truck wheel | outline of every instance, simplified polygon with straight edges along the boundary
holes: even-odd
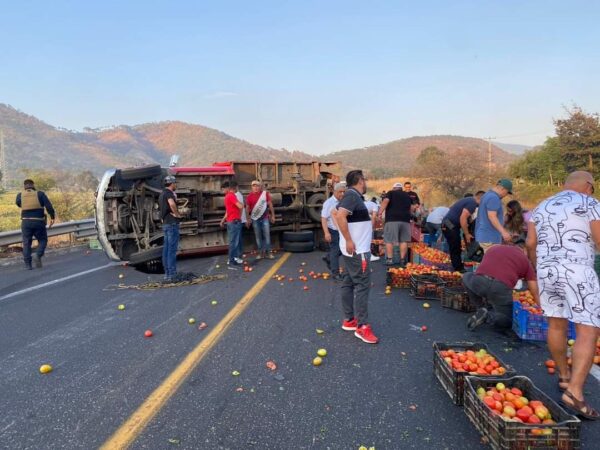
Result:
[[[162,174],[162,170],[160,165],[144,165],[146,166],[135,167],[131,168],[121,169],[121,178],[124,180],[135,180],[147,178],[152,178],[158,176]]]
[[[129,257],[129,263],[134,266],[140,264],[146,263],[153,260],[159,260],[162,258],[163,246],[157,246],[159,247],[154,247],[150,249],[141,251],[140,252],[132,253]]]
[[[289,231],[284,231],[282,235],[282,240],[285,242],[314,242],[314,235],[313,231],[308,230],[306,231],[293,232]]]
[[[314,249],[314,241],[306,242],[288,242],[284,241],[282,245],[283,250],[294,253],[308,252],[312,252]]]
[[[308,198],[307,203],[310,205],[320,205],[318,206],[314,206],[306,208],[307,215],[315,222],[321,222],[321,215],[322,205],[326,200],[326,195],[322,193],[315,193]]]

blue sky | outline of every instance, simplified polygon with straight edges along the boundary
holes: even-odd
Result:
[[[164,120],[180,120],[209,126],[261,145],[320,153],[375,144],[415,135],[448,134],[483,137],[493,135],[503,142],[538,144],[553,131],[552,119],[564,115],[563,106],[576,103],[591,112],[600,112],[600,26],[600,2],[578,1],[369,1],[151,1],[72,1],[2,1],[0,8],[0,100],[49,123],[73,129]]]

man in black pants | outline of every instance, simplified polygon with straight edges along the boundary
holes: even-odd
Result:
[[[453,267],[455,271],[463,272],[465,271],[462,259],[461,240],[461,231],[462,229],[465,241],[468,245],[473,238],[469,230],[468,220],[478,207],[481,196],[486,192],[482,191],[478,191],[474,197],[469,197],[463,198],[454,203],[442,221],[442,231],[448,243],[450,256]]]
[[[23,249],[23,256],[26,270],[32,270],[32,259],[36,268],[42,268],[42,258],[44,254],[47,243],[46,217],[45,209],[50,217],[49,228],[54,224],[55,212],[51,203],[46,195],[43,191],[36,191],[34,183],[30,178],[24,181],[24,191],[19,193],[16,198],[16,204],[21,210]],[[32,241],[34,237],[38,241],[38,245],[36,253],[32,258]]]

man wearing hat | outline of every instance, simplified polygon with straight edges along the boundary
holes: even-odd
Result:
[[[246,204],[247,221],[248,227],[251,223],[254,230],[258,254],[256,259],[258,260],[263,258],[274,259],[274,256],[271,251],[270,228],[270,224],[275,224],[275,213],[270,193],[262,189],[262,183],[258,180],[253,180],[251,184],[252,191],[247,195]]]
[[[164,282],[171,282],[175,280],[177,272],[176,267],[176,258],[179,240],[179,220],[181,216],[177,209],[176,180],[174,176],[170,175],[164,178],[164,189],[159,197],[159,203],[162,222],[162,228],[164,235],[162,261],[165,272]]]
[[[501,200],[508,195],[512,195],[512,182],[508,179],[500,179],[495,187],[484,194],[480,201],[477,217],[475,232],[475,238],[485,252],[492,245],[511,241],[511,234],[503,227],[504,218],[502,202]]]
[[[402,190],[402,183],[395,183],[391,191],[388,192],[379,209],[378,216],[380,220],[385,211],[384,238],[386,253],[386,265],[392,265],[394,247],[399,245],[400,257],[400,263],[404,265],[408,248],[408,244],[411,240],[411,229],[410,224],[412,209],[414,202],[408,192]]]

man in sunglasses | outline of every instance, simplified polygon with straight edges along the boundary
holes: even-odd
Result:
[[[594,180],[591,174],[585,171],[575,171],[567,177],[562,191],[544,200],[533,210],[528,227],[527,245],[531,262],[536,267],[540,293],[540,305],[549,322],[547,343],[559,373],[558,387],[563,391],[562,404],[573,413],[590,420],[600,420],[600,413],[585,401],[583,387],[592,365],[597,340],[600,335],[600,285],[594,267],[595,252],[600,248],[600,202],[594,198]],[[571,369],[567,363],[567,333],[569,320],[575,323],[577,338],[573,348]]]

